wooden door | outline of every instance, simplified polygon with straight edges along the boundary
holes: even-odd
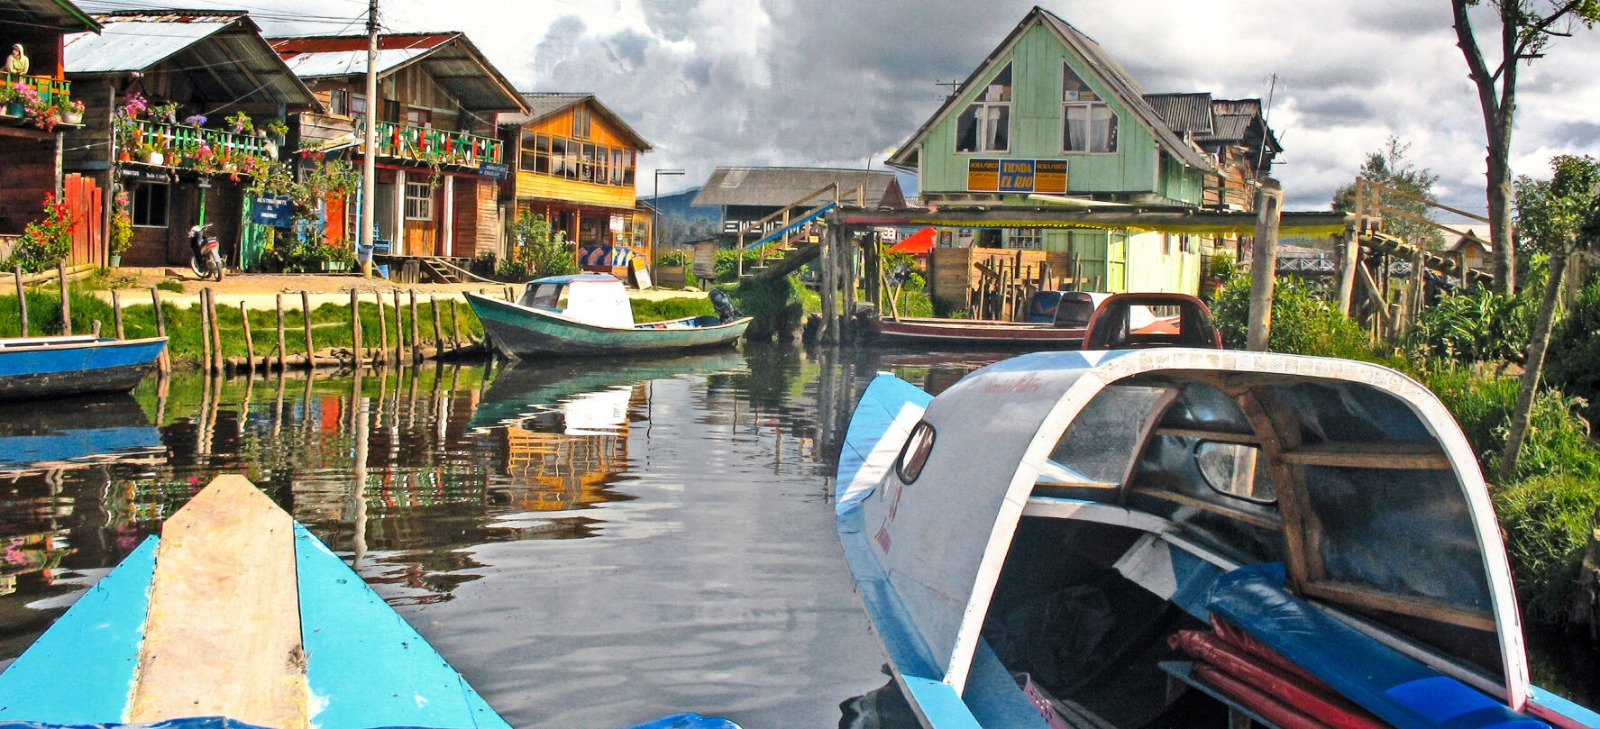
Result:
[[[67,205],[75,222],[72,231],[72,242],[68,260],[68,265],[104,265],[106,252],[103,235],[103,192],[92,178],[78,174],[68,174],[63,179],[63,200]]]

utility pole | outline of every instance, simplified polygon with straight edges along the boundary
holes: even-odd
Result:
[[[357,246],[366,245],[370,251],[376,242],[375,218],[376,174],[375,160],[376,152],[376,128],[375,118],[378,108],[377,60],[379,44],[378,0],[369,0],[369,14],[367,27],[369,38],[367,59],[365,115],[361,199],[361,207]],[[370,276],[371,260],[370,256],[361,263],[363,275]]]

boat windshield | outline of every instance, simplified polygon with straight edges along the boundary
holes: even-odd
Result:
[[[1046,482],[1079,486],[1115,487],[1126,479],[1151,423],[1154,412],[1165,400],[1170,388],[1126,385],[1113,385],[1106,388],[1089,403],[1068,428],[1051,453],[1050,460],[1041,473]]]
[[[519,304],[527,307],[539,309],[557,309],[560,295],[564,287],[562,284],[550,283],[535,284],[531,282],[526,288]]]

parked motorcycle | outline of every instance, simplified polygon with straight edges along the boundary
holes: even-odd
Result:
[[[201,279],[212,278],[220,282],[223,277],[223,264],[220,252],[220,247],[217,237],[210,232],[211,224],[207,223],[191,227],[189,234],[189,244],[191,248],[191,270]]]

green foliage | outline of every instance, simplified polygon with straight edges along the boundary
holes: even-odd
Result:
[[[691,262],[691,258],[689,254],[680,250],[667,250],[658,255],[656,261],[656,265],[661,266],[688,266]]]
[[[156,288],[160,290],[179,293],[183,293],[183,286],[181,282],[169,279],[160,281],[156,284]]]
[[[1600,348],[1600,273],[1591,277],[1569,308],[1567,316],[1555,330],[1550,342],[1545,371],[1546,382],[1586,401],[1585,414],[1592,421],[1600,417]]]
[[[1520,362],[1525,355],[1535,307],[1528,296],[1507,296],[1480,287],[1441,296],[1435,303],[1423,309],[1404,339],[1405,346],[1425,356],[1462,363],[1485,362]]]
[[[1593,520],[1600,503],[1600,489],[1595,489],[1593,478],[1568,474],[1553,474],[1533,477],[1492,491],[1496,513],[1507,538],[1507,551],[1524,620],[1534,624],[1557,625],[1563,622],[1574,597]]]
[[[1271,351],[1373,361],[1378,359],[1365,332],[1351,320],[1341,314],[1311,286],[1297,278],[1279,278],[1274,287],[1271,333],[1268,345]],[[1251,278],[1248,273],[1238,272],[1224,284],[1211,307],[1216,323],[1229,347],[1242,347],[1247,338]]]
[[[728,283],[737,281],[739,256],[733,249],[720,249],[715,253],[713,278],[715,283]],[[760,259],[758,253],[752,251],[744,254],[744,270],[748,271],[755,266],[759,265]]]
[[[111,213],[111,223],[109,237],[109,250],[112,255],[120,255],[126,252],[130,246],[133,233],[130,215],[128,209],[130,202],[126,191],[116,193]]]
[[[502,280],[523,281],[536,277],[576,274],[580,271],[574,252],[569,249],[564,231],[553,231],[551,225],[544,217],[529,210],[524,210],[519,213],[514,225],[511,249],[496,271],[496,276]]]
[[[925,289],[927,272],[917,257],[907,253],[896,252],[884,255],[881,265],[886,276],[891,275],[899,265],[905,265],[909,273],[903,285],[904,290],[919,291]]]
[[[715,315],[715,310],[707,297],[681,297],[659,300],[636,298],[630,300],[635,322],[646,322],[678,319],[692,316]]]
[[[1590,156],[1558,155],[1551,160],[1553,174],[1550,180],[1535,180],[1526,176],[1518,177],[1514,184],[1516,195],[1515,217],[1518,244],[1527,250],[1551,254],[1564,254],[1595,244],[1600,236],[1600,183],[1600,163]]]
[[[1358,176],[1413,196],[1436,202],[1432,189],[1439,177],[1427,169],[1414,166],[1406,157],[1410,145],[1402,142],[1396,137],[1390,135],[1382,148],[1369,154],[1358,172]],[[1383,219],[1384,231],[1430,250],[1442,247],[1444,242],[1443,236],[1437,228],[1394,214],[1384,214]],[[1386,207],[1431,220],[1435,211],[1427,203],[1386,192],[1381,192],[1381,203]],[[1356,187],[1353,183],[1337,190],[1333,197],[1333,208],[1340,212],[1353,212],[1356,207]]]
[[[44,201],[44,220],[28,223],[3,267],[10,268],[20,265],[25,273],[35,273],[47,270],[55,266],[58,261],[66,258],[71,252],[71,234],[75,221],[67,204],[57,200],[53,194],[48,194]]]
[[[776,280],[750,280],[728,291],[744,314],[754,318],[746,334],[747,340],[769,340],[775,335],[785,335],[799,330],[805,317],[807,294],[815,301],[815,295],[808,291],[795,276],[786,276]]]

